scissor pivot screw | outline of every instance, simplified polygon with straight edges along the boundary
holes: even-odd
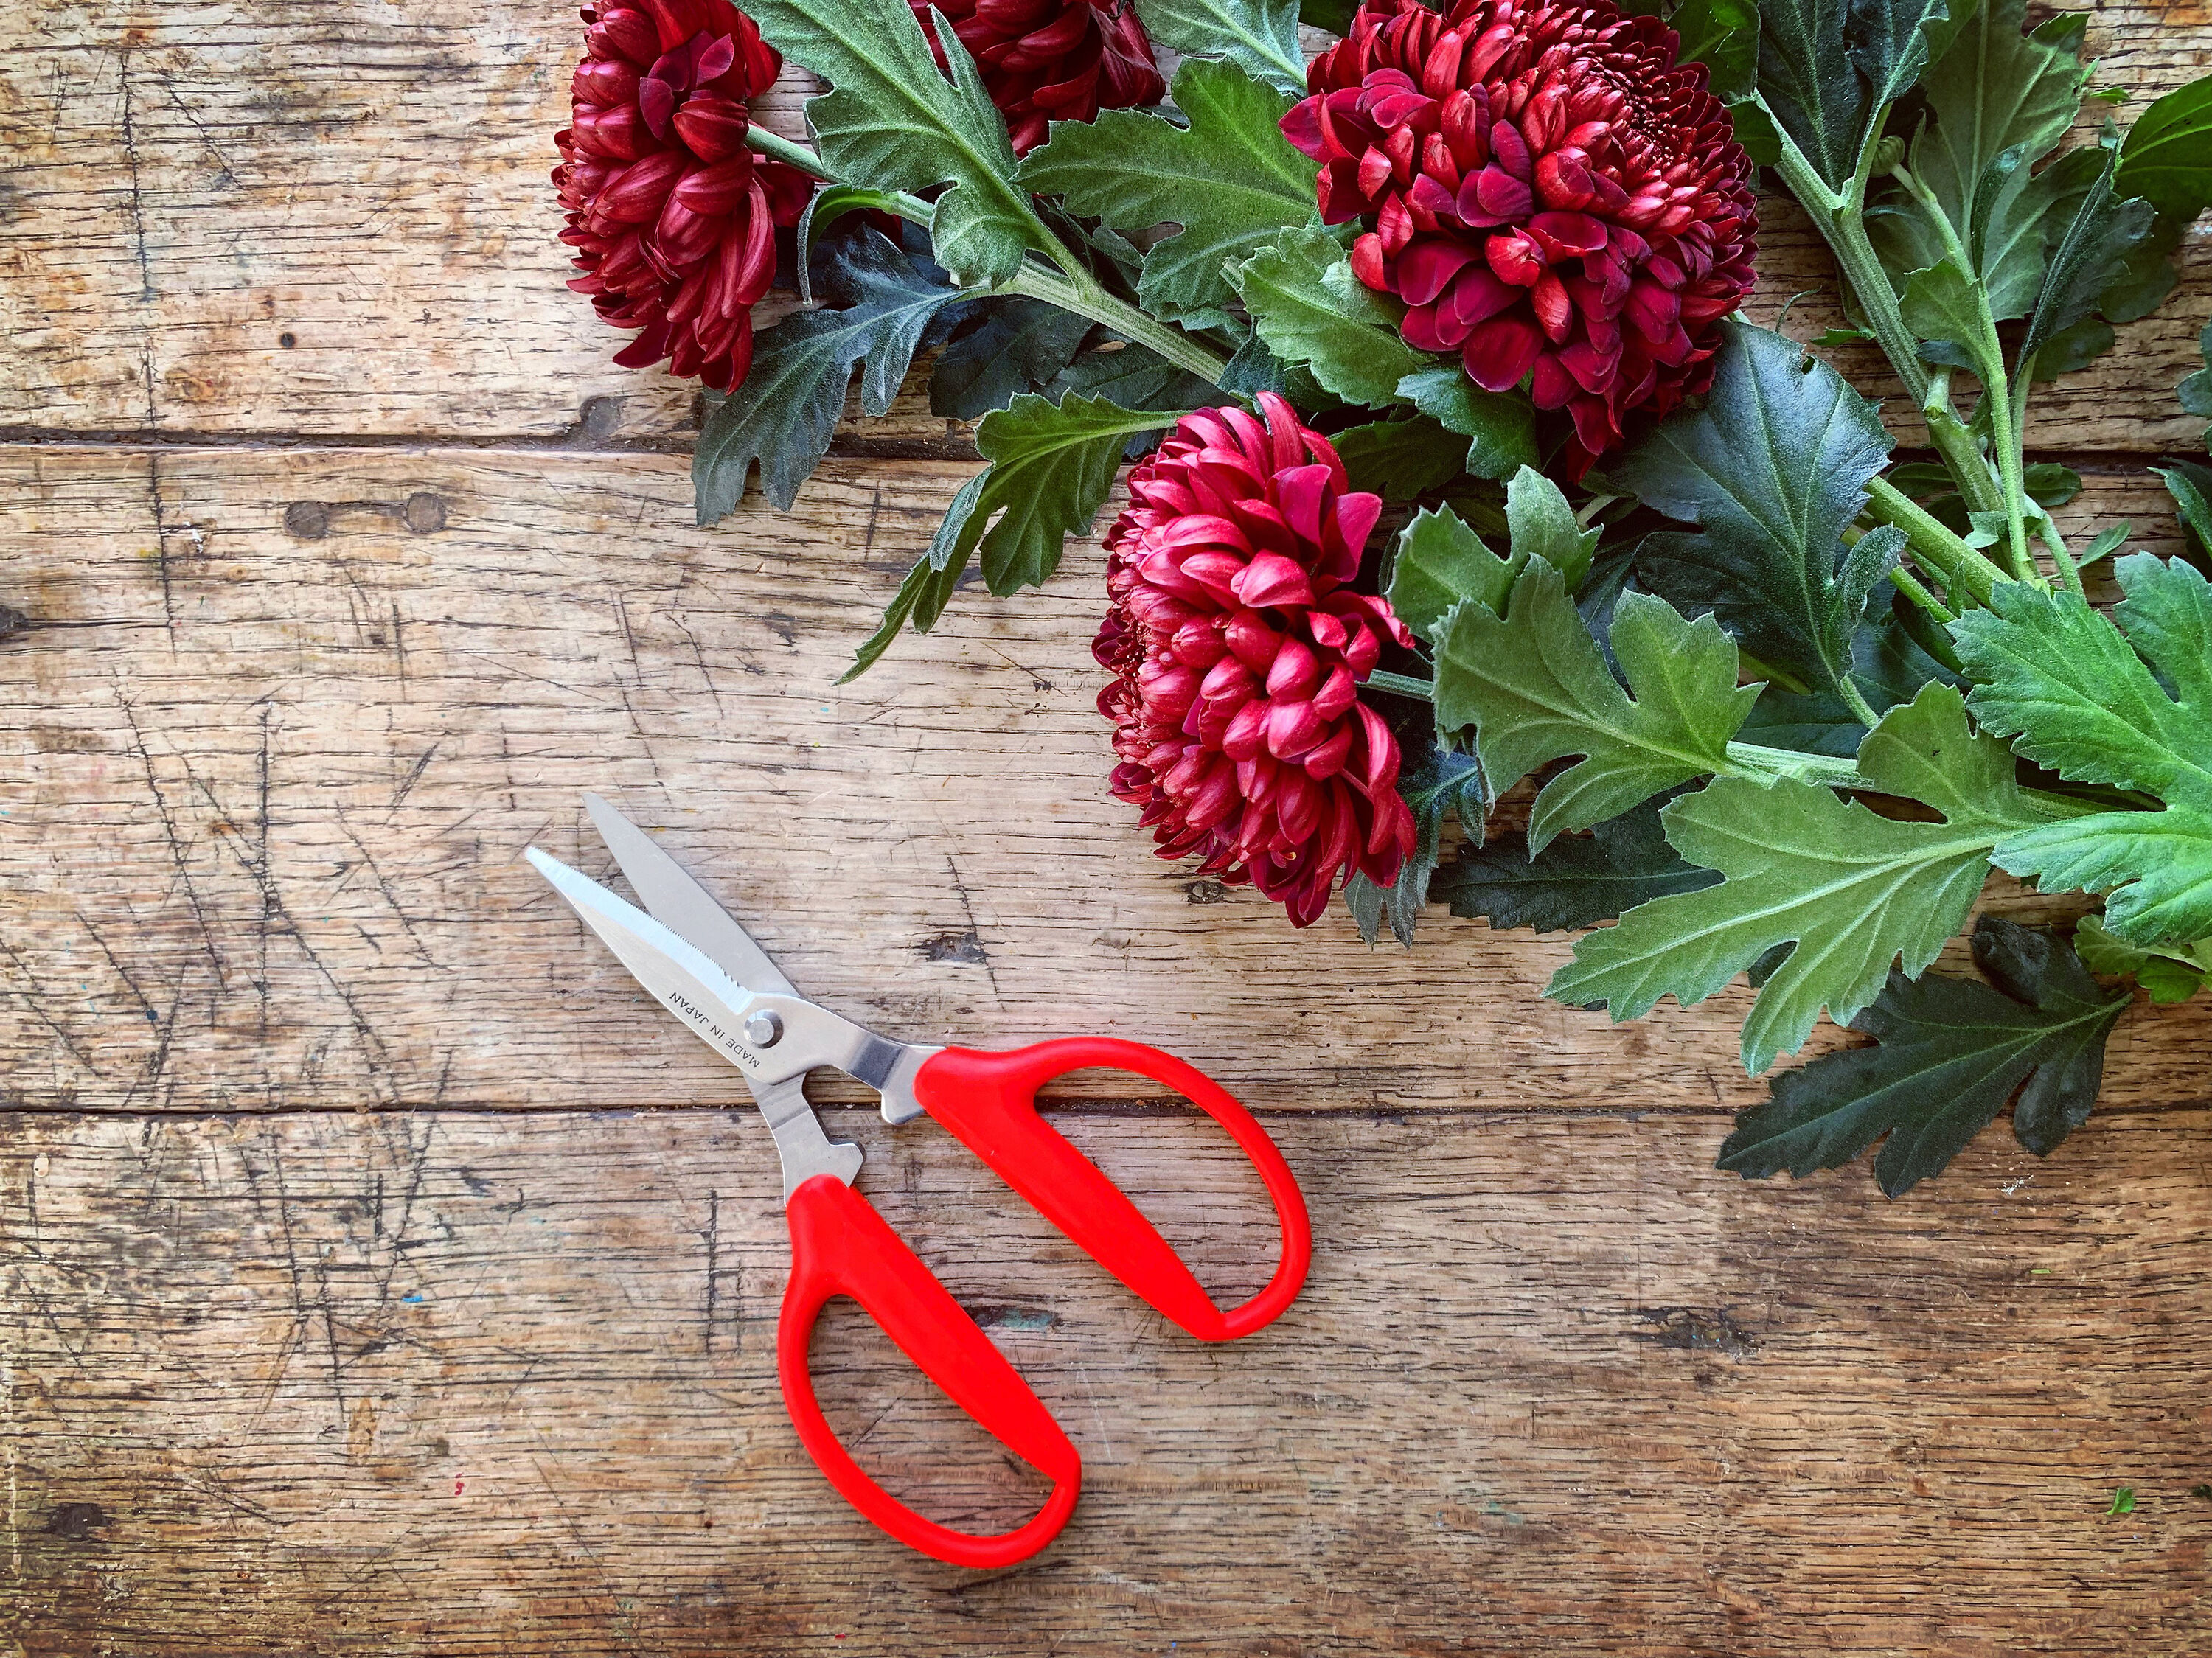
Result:
[[[752,1014],[745,1022],[744,1028],[745,1038],[753,1047],[763,1048],[772,1047],[780,1040],[783,1033],[783,1021],[776,1012],[764,1010]]]

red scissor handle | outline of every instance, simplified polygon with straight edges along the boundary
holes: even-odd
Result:
[[[1082,1466],[1075,1448],[1023,1379],[937,1278],[858,1192],[828,1175],[805,1181],[786,1204],[794,1258],[778,1322],[778,1364],[787,1409],[805,1447],[830,1482],[861,1514],[896,1539],[946,1563],[973,1568],[1004,1567],[1027,1558],[1047,1545],[1066,1524],[1079,1494]],[[811,1332],[823,1305],[840,1294],[854,1298],[913,1362],[975,1421],[1054,1483],[1039,1514],[1007,1533],[978,1537],[931,1521],[892,1497],[861,1469],[832,1431],[816,1399],[808,1364]]]
[[[915,1079],[915,1095],[924,1108],[1074,1242],[1150,1304],[1195,1337],[1208,1341],[1232,1340],[1263,1327],[1286,1309],[1303,1286],[1310,1260],[1310,1221],[1300,1189],[1276,1145],[1241,1103],[1188,1064],[1147,1046],[1112,1037],[1054,1040],[1004,1053],[947,1048],[924,1062]],[[1247,1303],[1224,1314],[1152,1224],[1102,1171],[1036,1113],[1034,1096],[1044,1083],[1073,1071],[1096,1066],[1133,1072],[1181,1092],[1224,1127],[1257,1169],[1277,1212],[1282,1238],[1281,1260],[1268,1285]]]

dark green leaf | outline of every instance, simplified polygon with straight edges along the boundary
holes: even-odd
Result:
[[[940,547],[942,532],[905,578],[872,635],[857,649],[854,664],[836,683],[844,684],[864,674],[884,654],[902,628],[910,623],[917,632],[927,633],[933,627],[964,574],[963,567],[936,562],[941,550],[949,560],[950,546]],[[948,522],[957,514],[963,523],[973,510],[974,496],[982,488],[987,474],[979,473],[964,485],[948,510]]]
[[[987,587],[997,596],[1043,583],[1056,568],[1066,537],[1086,533],[1112,486],[1124,443],[1130,435],[1171,425],[1174,414],[1127,409],[1103,399],[1067,392],[1056,403],[1030,393],[1016,397],[1007,409],[987,414],[977,429],[977,446],[990,465],[973,494],[948,512],[939,531],[945,568],[963,568],[971,551],[978,553]]]
[[[1996,354],[1996,341],[1985,329],[1982,319],[1982,291],[1975,278],[1948,255],[1932,266],[1909,273],[1899,299],[1902,319],[1921,342],[1919,355],[1930,363],[1970,370],[1986,380],[2002,378],[2003,364]]]
[[[1304,57],[1297,31],[1301,15],[1297,0],[1136,0],[1138,15],[1152,40],[1187,58],[1224,58],[1281,91],[1301,96],[1304,94]],[[1349,11],[1340,25],[1316,24],[1340,34],[1349,26]],[[1178,82],[1176,101],[1182,102]]]
[[[810,267],[816,239],[830,232],[842,218],[853,212],[866,210],[894,211],[898,199],[890,193],[860,185],[832,184],[817,190],[807,203],[796,228],[796,263],[800,299],[810,306],[817,301],[811,285]]]
[[[743,496],[749,468],[760,460],[762,491],[779,510],[790,511],[799,489],[824,453],[843,406],[854,365],[863,362],[862,401],[866,413],[884,414],[903,380],[914,354],[944,321],[945,308],[964,298],[959,291],[933,281],[880,234],[871,228],[841,246],[826,281],[842,308],[796,313],[759,336],[746,379],[713,407],[697,444],[692,467],[697,522],[711,525],[734,509]]]
[[[1322,230],[1313,229],[1286,233],[1277,244],[1231,268],[1231,277],[1267,347],[1284,361],[1306,365],[1324,389],[1348,401],[1380,408],[1395,400],[1401,380],[1433,361],[1405,344],[1396,332],[1403,308],[1395,300],[1368,289],[1353,276],[1343,248]]]
[[[1306,26],[1338,36],[1347,34],[1358,9],[1355,0],[1301,0],[1298,14],[1299,21]]]
[[[1880,1187],[1892,1199],[1942,1169],[2015,1094],[2014,1135],[2031,1152],[2045,1156],[2087,1119],[2100,1084],[2106,1039],[2129,998],[2106,998],[2069,946],[2045,932],[1984,915],[1974,936],[1975,960],[1997,987],[1937,974],[1914,981],[1893,971],[1883,993],[1852,1021],[1853,1028],[1875,1035],[1878,1045],[1832,1054],[1775,1079],[1768,1102],[1742,1114],[1719,1155],[1718,1166],[1753,1178],[1787,1170],[1795,1176],[1843,1165],[1887,1134],[1875,1168]]]
[[[2032,463],[2025,468],[2023,483],[2029,499],[2047,508],[2056,508],[2065,505],[2080,494],[2083,484],[2081,476],[2071,469],[2057,463]]]
[[[1752,0],[1681,0],[1667,20],[1680,35],[1679,61],[1705,64],[1711,91],[1725,103],[1734,105],[1749,97],[1754,88],[1759,37],[1759,10]]]
[[[1686,1007],[1705,999],[1779,944],[1797,944],[1759,992],[1742,1034],[1742,1058],[1751,1075],[1802,1043],[1825,1005],[1845,1022],[1874,999],[1899,957],[1908,976],[1923,972],[1963,921],[1984,884],[1990,847],[2038,813],[2014,782],[2013,758],[1999,742],[1971,734],[1958,691],[1930,683],[1911,704],[1893,710],[1862,743],[1856,766],[1877,791],[1921,801],[1942,815],[1942,823],[1887,819],[1825,787],[1787,779],[1766,786],[1729,774],[1673,802],[1662,814],[1669,841],[1687,861],[1723,872],[1723,883],[1697,892],[1658,899],[1626,913],[1616,926],[1587,935],[1545,993],[1575,1006],[1603,1000],[1615,1023],[1638,1017],[1670,993]]]
[[[1408,501],[1445,484],[1462,473],[1468,440],[1422,416],[1411,418],[1374,422],[1336,434],[1332,440],[1347,470],[1352,489],[1376,493],[1393,501]]]
[[[1477,477],[1501,481],[1538,461],[1533,406],[1522,394],[1492,394],[1474,385],[1459,365],[1449,364],[1421,368],[1400,380],[1395,393],[1450,430],[1470,439],[1464,470]]]
[[[1761,32],[1758,76],[1758,99],[1831,190],[1841,195],[1852,179],[1876,113],[1913,84],[1928,57],[1924,29],[1947,15],[1943,0],[1767,0],[1760,8]]]
[[[1395,615],[1424,641],[1434,642],[1438,626],[1455,604],[1470,600],[1501,614],[1513,583],[1526,561],[1522,556],[1503,560],[1449,508],[1435,508],[1419,512],[1399,534],[1386,592]]]
[[[973,422],[994,409],[1005,408],[1016,394],[1045,385],[1069,364],[1092,325],[1045,301],[1014,297],[988,302],[981,325],[951,340],[938,358],[930,383],[931,412]]]
[[[1178,411],[1218,403],[1216,387],[1140,346],[1123,344],[1115,348],[1087,351],[1076,357],[1046,386],[1044,396],[1056,399],[1071,392],[1085,396],[1103,398],[1127,409]]]
[[[1711,393],[1702,410],[1675,414],[1607,469],[1610,481],[1669,517],[1703,525],[1704,533],[1661,532],[1647,537],[1638,568],[1657,592],[1686,608],[1709,607],[1751,653],[1795,673],[1809,687],[1832,689],[1850,668],[1851,646],[1884,542],[1854,560],[1840,537],[1864,506],[1867,483],[1881,470],[1892,442],[1872,407],[1829,367],[1779,334],[1730,320]]]
[[[1856,754],[1866,731],[1850,708],[1833,692],[1793,693],[1769,683],[1736,736],[1741,741],[1846,759]],[[1853,680],[1877,715],[1913,700],[1922,686],[1935,679],[1952,683],[1950,672],[1917,644],[1900,616],[1887,610],[1881,616],[1863,624],[1855,640]]]
[[[1542,765],[1569,756],[1584,756],[1549,780],[1536,796],[1529,823],[1529,845],[1537,853],[1559,831],[1588,829],[1676,784],[1727,765],[1727,744],[1758,695],[1757,687],[1737,687],[1737,648],[1710,616],[1689,623],[1662,600],[1644,594],[1625,593],[1615,608],[1610,642],[1629,689],[1624,692],[1567,595],[1558,571],[1540,558],[1530,560],[1513,585],[1503,620],[1477,598],[1462,600],[1438,626],[1436,645],[1435,704],[1440,729],[1476,728],[1479,754],[1492,787],[1503,791]]]
[[[2118,562],[2114,573],[2126,597],[2108,619],[2074,594],[2045,592],[2021,583],[2000,584],[1988,609],[1969,612],[1950,629],[1975,686],[1970,703],[1983,729],[2014,738],[2014,751],[2071,781],[2109,785],[2157,797],[2164,811],[2104,811],[2019,830],[1997,845],[1992,861],[2051,892],[2077,888],[2109,894],[2105,922],[2122,940],[2149,947],[2212,937],[2212,586],[2190,565],[2139,553]]]
[[[2212,325],[2208,325],[2200,336],[2197,357],[2207,365],[2185,377],[2178,385],[2177,396],[2184,412],[2201,417],[2212,418]]]
[[[1416,848],[1405,860],[1395,886],[1384,890],[1356,872],[1345,886],[1346,899],[1365,943],[1376,944],[1385,920],[1400,944],[1410,948],[1419,913],[1428,901],[1432,876],[1437,868],[1443,820],[1455,812],[1464,823],[1480,824],[1489,805],[1481,771],[1473,756],[1433,744],[1411,750],[1397,787],[1413,813],[1417,830]]]
[[[2106,161],[2097,178],[2086,192],[2073,219],[2052,248],[2042,287],[2014,359],[2019,368],[2033,365],[2039,350],[2094,315],[2105,288],[2119,270],[2128,252],[2150,231],[2154,210],[2142,199],[2122,199],[2112,189],[2120,155],[2117,136],[2108,122],[2102,142]]]
[[[1430,897],[1448,904],[1455,916],[1486,918],[1494,929],[1528,926],[1540,932],[1594,926],[1652,899],[1712,885],[1723,878],[1683,861],[1668,843],[1660,823],[1660,801],[1656,799],[1594,827],[1588,835],[1559,835],[1531,859],[1525,835],[1511,833],[1480,847],[1470,845],[1433,876]]]
[[[1172,320],[1217,318],[1234,297],[1223,265],[1247,258],[1290,228],[1311,223],[1316,213],[1314,165],[1290,145],[1277,125],[1291,100],[1229,64],[1189,58],[1176,73],[1172,96],[1188,125],[1180,127],[1156,112],[1106,110],[1091,122],[1054,122],[1048,142],[1023,161],[1018,180],[1040,194],[1058,195],[1076,213],[1097,216],[1112,228],[1135,235],[1169,222],[1182,228],[1153,243],[1144,256],[1138,296],[1146,312]]]
[[[2179,227],[2189,225],[2212,201],[2212,76],[2193,81],[2159,98],[2132,124],[2124,144],[2116,188],[2118,196],[2140,197],[2150,203],[2160,216]]]
[[[1043,235],[1022,191],[1011,183],[1016,163],[1006,131],[969,55],[947,25],[937,28],[951,68],[951,79],[936,67],[928,42],[904,0],[850,0],[826,7],[810,0],[749,0],[748,10],[767,39],[793,60],[832,84],[834,91],[809,100],[805,108],[823,161],[831,173],[888,191],[920,191],[944,183],[952,186],[937,197],[933,230],[936,259],[963,282],[997,284],[1013,274],[1025,250],[1040,245]]]

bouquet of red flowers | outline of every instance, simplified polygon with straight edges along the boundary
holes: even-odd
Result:
[[[2128,977],[2162,1000],[2192,994],[2212,973],[2212,475],[2180,462],[2166,473],[2192,540],[2188,558],[2122,556],[2126,526],[2069,549],[2050,515],[2081,480],[2022,453],[2032,387],[2089,362],[2169,291],[2181,231],[2212,199],[2212,79],[2182,88],[2092,143],[2064,143],[2087,90],[2079,15],[2025,25],[2021,0],[1309,0],[1303,21],[1340,38],[1307,61],[1296,0],[616,0],[592,9],[556,173],[584,293],[633,339],[617,361],[698,375],[714,392],[693,469],[702,523],[732,511],[750,480],[785,508],[827,446],[857,370],[863,411],[879,415],[928,347],[932,407],[974,422],[985,467],[963,487],[852,671],[939,617],[972,572],[1000,596],[1043,582],[1099,514],[1126,460],[1128,503],[1108,528],[1099,659],[1116,794],[1169,856],[1260,891],[1304,927],[1340,892],[1364,935],[1411,940],[1421,909],[1585,933],[1547,993],[1623,1020],[1751,978],[1742,1056],[1754,1075],[1802,1044],[1824,1011],[1876,1039],[1783,1075],[1721,1151],[1746,1175],[1832,1167],[1882,1140],[1875,1172],[1893,1195],[1936,1170],[2009,1102],[2021,1142],[2042,1154],[2087,1118]],[[1814,344],[1878,343],[1911,398],[1932,460],[1899,463],[1874,408],[1798,343],[1736,314],[1753,282],[1759,169],[1794,194],[1835,252],[1848,327]],[[1972,943],[1985,982],[1925,971],[1970,915],[1990,867],[2106,900],[2069,937],[1984,917]],[[750,122],[782,53],[820,79],[807,147]],[[783,260],[809,306],[755,336],[750,318]],[[2108,562],[2121,603],[2093,608],[2083,578]],[[2212,413],[2211,370],[2180,388],[2185,405]],[[1492,823],[1509,793],[1527,805],[1525,829]]]

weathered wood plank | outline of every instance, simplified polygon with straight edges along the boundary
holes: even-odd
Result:
[[[666,1023],[520,859],[529,841],[605,871],[578,796],[600,787],[658,826],[815,995],[912,1039],[1004,1042],[1099,1027],[1174,1048],[1264,1106],[1572,1103],[1709,1109],[1761,1096],[1735,1058],[1741,993],[1621,1028],[1539,999],[1568,941],[1437,919],[1411,956],[1366,950],[1340,912],[1298,936],[1273,906],[1160,861],[1103,785],[1108,762],[1087,641],[1101,605],[1096,546],[1078,544],[1048,591],[1003,604],[963,593],[935,637],[909,641],[854,686],[832,684],[967,468],[947,463],[832,463],[788,518],[751,513],[713,533],[690,527],[681,461],[450,452],[83,452],[13,451],[0,566],[39,626],[0,653],[0,747],[13,761],[0,842],[10,910],[0,958],[7,1094],[22,1103],[151,1108],[729,1102],[738,1079]],[[2107,1101],[2126,1106],[2203,1101],[2203,999],[2130,1017],[2115,1040]],[[2068,514],[2069,536],[2115,514],[2170,536],[2154,478],[2105,479]],[[2074,914],[2079,899],[2033,900],[2026,912]]]
[[[11,153],[0,220],[0,319],[10,342],[9,372],[0,377],[0,426],[76,430],[522,436],[588,444],[680,438],[695,421],[692,386],[610,363],[618,339],[571,293],[548,171],[580,37],[573,5],[556,0],[398,9],[363,0],[128,7],[83,1],[15,9],[0,26],[0,122]],[[2181,416],[2172,395],[2212,307],[2212,253],[2196,236],[2181,291],[2094,368],[2036,396],[2032,441],[2069,450],[2134,452],[2197,444],[2202,424]],[[2112,83],[2148,99],[2206,70],[2212,52],[2197,0],[2099,6],[2089,40]],[[1792,320],[1813,330],[1835,319],[1832,264],[1801,214],[1780,198],[1767,203],[1755,319],[1770,322],[1792,295],[1812,291]],[[948,428],[912,397],[867,436],[906,445],[944,443]],[[804,81],[794,72],[763,109],[768,124],[796,133]],[[1863,351],[1844,359],[1853,372],[1874,377],[1878,360]]]
[[[1988,1136],[1942,1181],[1887,1206],[1860,1172],[1792,1187],[1696,1174],[1719,1132],[1711,1121],[1468,1115],[1277,1120],[1321,1230],[1314,1280],[1286,1319],[1255,1339],[1209,1350],[1162,1327],[933,1128],[895,1136],[849,1113],[878,1160],[862,1181],[1000,1342],[1083,1445],[1089,1479],[1073,1527],[1033,1565],[987,1580],[906,1554],[846,1511],[799,1453],[775,1391],[772,1348],[785,1252],[758,1124],[715,1114],[0,1120],[1,1371],[15,1652],[544,1654],[1198,1650],[1249,1654],[1931,1654],[2203,1652],[2212,1524],[2200,1312],[2212,1269],[2201,1115],[2094,1127],[2047,1166]],[[1031,1492],[854,1316],[817,1344],[817,1374],[867,1464],[948,1519],[1011,1522]],[[1177,1121],[1151,1116],[1076,1125],[1225,1288],[1253,1282],[1270,1242],[1226,1151]],[[2131,1516],[2102,1517],[2119,1485],[2137,1493]]]

